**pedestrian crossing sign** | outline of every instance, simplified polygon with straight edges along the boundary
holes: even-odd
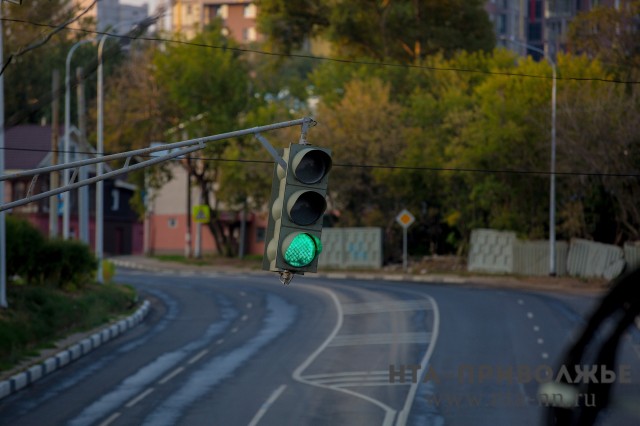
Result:
[[[206,205],[194,205],[192,209],[192,213],[193,219],[196,223],[208,223],[210,220],[210,208]]]

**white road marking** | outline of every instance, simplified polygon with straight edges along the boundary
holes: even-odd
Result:
[[[186,368],[182,367],[179,367],[177,368],[162,379],[159,382],[159,384],[164,384],[182,372]]]
[[[545,352],[544,351],[541,355],[543,359],[547,359],[548,358],[548,354]]]
[[[216,341],[216,344],[220,345],[221,344],[224,342],[224,339],[220,339]]]
[[[254,416],[248,425],[249,426],[256,426],[260,420],[266,413],[270,407],[279,397],[283,393],[287,386],[286,385],[282,385],[275,390]]]
[[[193,357],[188,361],[188,364],[192,364],[196,362],[208,353],[209,351],[210,350],[206,349],[204,350],[203,350],[199,353]]]
[[[238,294],[241,294],[239,295],[243,297],[246,296],[246,292],[242,291]]]
[[[524,303],[525,302],[521,299],[518,299],[517,302],[519,305],[523,305]]]
[[[341,392],[357,397],[384,409],[385,415],[382,426],[391,426],[396,418],[396,426],[405,426],[419,383],[411,383],[407,398],[403,407],[399,413],[394,409],[380,401],[343,387],[351,386],[350,382],[333,385],[319,383],[317,374],[314,381],[302,376],[302,372],[329,346],[343,338],[343,343],[355,336],[336,336],[342,326],[345,314],[343,308],[334,292],[324,288],[313,286],[312,288],[328,294],[333,301],[337,312],[337,321],[333,330],[321,345],[301,364],[297,367],[292,376],[295,380],[309,385]],[[429,346],[421,362],[421,369],[424,371],[435,348],[439,326],[439,311],[434,298],[428,297],[434,316],[433,331],[430,333],[404,333],[404,339],[415,339],[424,341],[429,334]],[[389,336],[379,335],[358,335],[358,338],[366,339],[389,340]],[[375,386],[384,385],[381,379]],[[369,311],[373,305],[368,305]],[[365,304],[358,304],[361,308]],[[425,306],[420,309],[427,309]],[[388,370],[387,373],[387,383],[388,381]]]
[[[532,312],[527,312],[527,314],[526,314],[529,319],[533,319],[534,316]]]
[[[117,412],[108,417],[104,422],[103,422],[98,425],[101,426],[107,426],[117,419],[119,416],[120,418],[121,413]]]
[[[235,326],[231,331],[231,333],[236,333],[238,330],[237,326],[236,328]]]
[[[247,309],[251,309],[253,305],[251,304],[253,303],[249,302],[246,304]]]
[[[343,305],[343,315],[349,315],[366,314],[388,312],[423,310],[430,310],[432,307],[428,300],[410,300],[408,301],[395,301],[379,302],[357,303]]]
[[[545,341],[541,338],[538,338],[537,341],[538,344],[543,344],[544,342]]]
[[[131,408],[139,402],[143,400],[143,399],[154,391],[154,388],[150,388],[145,391],[130,401],[126,404],[124,405],[128,408]]]
[[[243,315],[241,318],[241,321],[245,321],[249,318],[248,317],[247,315]]]
[[[536,325],[532,327],[534,328],[532,329],[536,332],[539,332],[540,331],[540,327]]]
[[[429,343],[431,339],[431,333],[427,332],[407,332],[405,333],[391,333],[369,334],[341,335],[336,336],[332,341],[329,346],[333,347],[338,346],[364,345],[381,344],[401,344],[424,343]]]

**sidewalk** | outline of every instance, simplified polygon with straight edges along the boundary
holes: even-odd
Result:
[[[524,277],[505,275],[473,274],[465,272],[455,273],[404,273],[400,271],[371,270],[373,271],[322,270],[315,274],[311,273],[304,274],[307,278],[369,280],[396,281],[403,281],[479,287],[556,292],[572,294],[599,295],[608,290],[608,282],[603,279],[592,279],[588,280],[572,277]],[[108,259],[119,267],[151,271],[179,272],[183,271],[208,273],[243,274],[278,277],[277,273],[215,262],[207,265],[192,265],[176,261],[166,261],[140,255],[112,257]]]

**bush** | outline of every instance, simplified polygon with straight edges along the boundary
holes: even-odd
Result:
[[[45,241],[41,233],[33,226],[28,221],[8,215],[6,217],[6,243],[7,255],[6,259],[7,273],[9,277],[16,275],[23,277],[27,281],[31,281],[39,263],[39,254]]]
[[[7,223],[7,271],[9,276],[18,275],[27,283],[34,284],[47,284],[67,290],[76,290],[94,281],[97,267],[97,262],[87,245],[77,241],[56,239],[47,241],[38,230],[26,221],[9,216]]]
[[[74,290],[82,287],[89,283],[94,281],[97,265],[97,261],[86,245],[77,241],[56,239],[47,241],[43,244],[39,257],[41,258],[39,275],[41,283],[55,285],[66,290]]]

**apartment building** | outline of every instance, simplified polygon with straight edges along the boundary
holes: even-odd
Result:
[[[222,20],[225,34],[241,43],[249,43],[260,40],[256,28],[257,7],[251,1],[241,0],[174,0],[171,8],[172,14],[171,19],[173,31],[179,32],[188,38],[192,37],[217,18]]]
[[[148,4],[138,5],[123,3],[118,0],[101,0],[84,16],[93,18],[96,23],[96,31],[104,31],[123,23],[138,22],[148,17]],[[91,4],[94,0],[74,0],[74,4],[83,9]]]
[[[618,8],[623,7],[629,0],[486,0],[485,8],[493,24],[497,39],[497,44],[514,51],[522,55],[526,54],[540,59],[543,55],[535,49],[542,50],[547,54],[553,55],[557,52],[566,50],[566,38],[571,21],[580,13],[588,11],[598,6],[613,7]],[[509,41],[511,39],[535,48],[531,49]]]

